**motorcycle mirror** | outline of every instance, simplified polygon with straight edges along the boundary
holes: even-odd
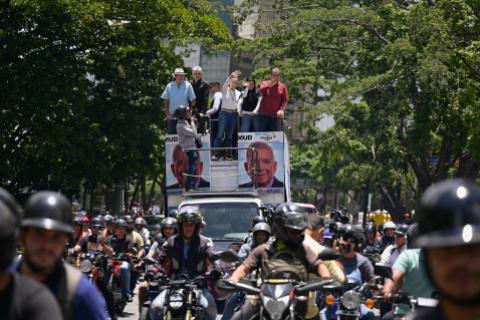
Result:
[[[93,264],[88,260],[83,260],[80,265],[80,271],[81,269],[82,273],[87,274],[91,272],[93,268]]]
[[[337,251],[333,249],[329,248],[325,248],[318,256],[318,259],[320,259],[324,261],[331,260],[335,260],[340,258],[341,254]]]
[[[221,260],[225,262],[236,262],[240,261],[240,259],[237,253],[231,250],[227,250],[225,251],[219,252],[213,255],[212,260],[216,261],[217,260]]]
[[[382,277],[392,279],[393,277],[393,273],[391,267],[390,267],[386,265],[379,264],[375,264],[374,269],[374,274],[378,275]]]
[[[304,285],[300,286],[295,289],[297,293],[303,294],[311,291],[334,292],[339,292],[341,291],[343,286],[340,282],[333,279],[321,279],[323,280],[311,282]]]

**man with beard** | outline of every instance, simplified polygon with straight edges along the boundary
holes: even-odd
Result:
[[[23,258],[17,265],[17,270],[22,274],[30,277],[46,285],[56,297],[61,309],[64,319],[107,319],[104,299],[95,287],[87,278],[83,277],[80,271],[67,264],[62,262],[62,256],[65,250],[65,245],[69,235],[72,231],[72,212],[70,203],[62,194],[46,191],[35,193],[26,203],[22,224],[21,239],[25,250]]]
[[[5,190],[0,187],[0,314],[2,319],[11,320],[36,320],[51,319],[58,320],[62,319],[60,308],[54,297],[46,287],[27,277],[7,270],[14,258],[16,249],[18,244],[18,238],[20,218],[19,208],[14,198]]]
[[[418,232],[417,245],[424,250],[427,274],[438,293],[440,302],[435,308],[423,310],[417,308],[411,319],[420,320],[428,319],[443,320],[469,320],[480,319],[480,188],[471,182],[459,178],[438,183],[427,189],[421,200],[417,214],[418,220]]]

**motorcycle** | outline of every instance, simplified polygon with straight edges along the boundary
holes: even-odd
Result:
[[[121,254],[114,257],[109,257],[107,267],[108,280],[107,285],[109,291],[113,293],[113,297],[115,310],[116,314],[121,315],[125,307],[128,302],[123,296],[122,291],[123,286],[131,284],[124,284],[122,281],[120,268],[121,269],[123,261],[130,262],[129,254]]]
[[[286,319],[291,320],[298,319],[302,319],[299,310],[307,307],[308,293],[312,291],[329,292],[340,290],[342,286],[341,282],[331,279],[325,279],[307,283],[291,279],[264,279],[259,288],[249,284],[222,279],[219,281],[217,286],[222,290],[233,292],[244,292],[249,295],[255,295],[259,297],[260,301],[260,308],[251,319],[259,319],[282,320]]]

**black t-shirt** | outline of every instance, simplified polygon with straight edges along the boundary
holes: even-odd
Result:
[[[18,273],[13,273],[9,283],[5,289],[0,292],[0,318],[7,320],[42,320],[46,319],[53,320],[62,320],[62,315],[56,299],[46,287],[31,279]]]
[[[128,253],[134,245],[133,244],[131,240],[130,240],[126,237],[122,239],[117,238],[116,236],[111,236],[113,237],[108,238],[106,244],[112,248],[115,254],[124,253]]]
[[[81,248],[82,253],[95,252],[100,251],[101,245],[100,245],[98,236],[96,236],[90,235],[92,236],[85,237],[80,240],[78,244]]]

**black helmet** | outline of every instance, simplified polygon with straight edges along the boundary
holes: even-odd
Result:
[[[115,221],[115,226],[118,227],[127,228],[127,223],[125,219],[122,219],[120,218]]]
[[[17,246],[19,234],[19,225],[20,219],[19,206],[13,197],[4,189],[0,188],[0,270],[4,270],[8,268],[14,258]]]
[[[134,222],[134,218],[130,215],[126,215],[125,214],[124,219],[127,223],[132,223]]]
[[[177,218],[177,222],[179,226],[179,231],[183,236],[183,229],[182,227],[183,223],[187,222],[191,222],[196,224],[196,233],[198,234],[202,225],[203,219],[202,215],[196,207],[192,206],[185,206],[180,209]]]
[[[291,203],[284,203],[279,206],[275,212],[273,220],[273,231],[275,235],[276,239],[282,241],[291,247],[298,247],[303,241],[303,236],[292,238],[288,235],[286,228],[301,231],[305,230],[309,226],[308,217],[308,213],[299,207],[295,204]]]
[[[410,225],[408,230],[407,232],[407,236],[409,240],[409,246],[413,248],[412,244],[415,243],[418,236],[418,223],[416,222],[411,225]]]
[[[170,209],[168,216],[171,217],[176,218],[178,214],[178,209],[172,209],[171,211]]]
[[[280,223],[285,227],[297,230],[305,230],[309,226],[308,219],[308,213],[302,208],[293,203],[283,203],[276,208],[274,219],[274,223]]]
[[[184,120],[187,118],[188,106],[180,105],[174,112],[174,117],[179,120]]]
[[[471,244],[480,242],[480,188],[473,183],[462,179],[454,179],[441,182],[428,188],[422,198],[420,204],[417,214],[418,222],[418,232],[417,245],[424,248],[445,247]]]
[[[99,217],[96,217],[91,220],[90,225],[93,228],[102,228],[104,227],[103,220],[103,219]]]
[[[256,223],[252,230],[253,235],[255,235],[256,232],[262,231],[267,232],[270,237],[271,233],[271,229],[269,225],[267,223],[263,222]]]
[[[164,218],[161,222],[161,228],[168,227],[177,228],[177,219],[176,219],[172,217],[166,217],[168,218]]]
[[[22,217],[22,210],[20,206],[13,196],[7,191],[4,189],[0,187],[0,202],[4,204],[17,218],[20,221]]]
[[[409,228],[409,226],[405,224],[397,224],[394,233],[397,234],[407,236],[407,232]]]
[[[255,216],[252,220],[252,228],[258,223],[262,222],[266,222],[266,220],[263,216],[259,215]]]
[[[37,193],[36,193],[29,198],[25,206],[24,216],[22,222],[22,227],[33,227],[48,230],[52,230],[61,232],[70,233],[73,231],[72,224],[72,211],[70,203],[66,197],[59,193],[48,191],[42,191]]]

